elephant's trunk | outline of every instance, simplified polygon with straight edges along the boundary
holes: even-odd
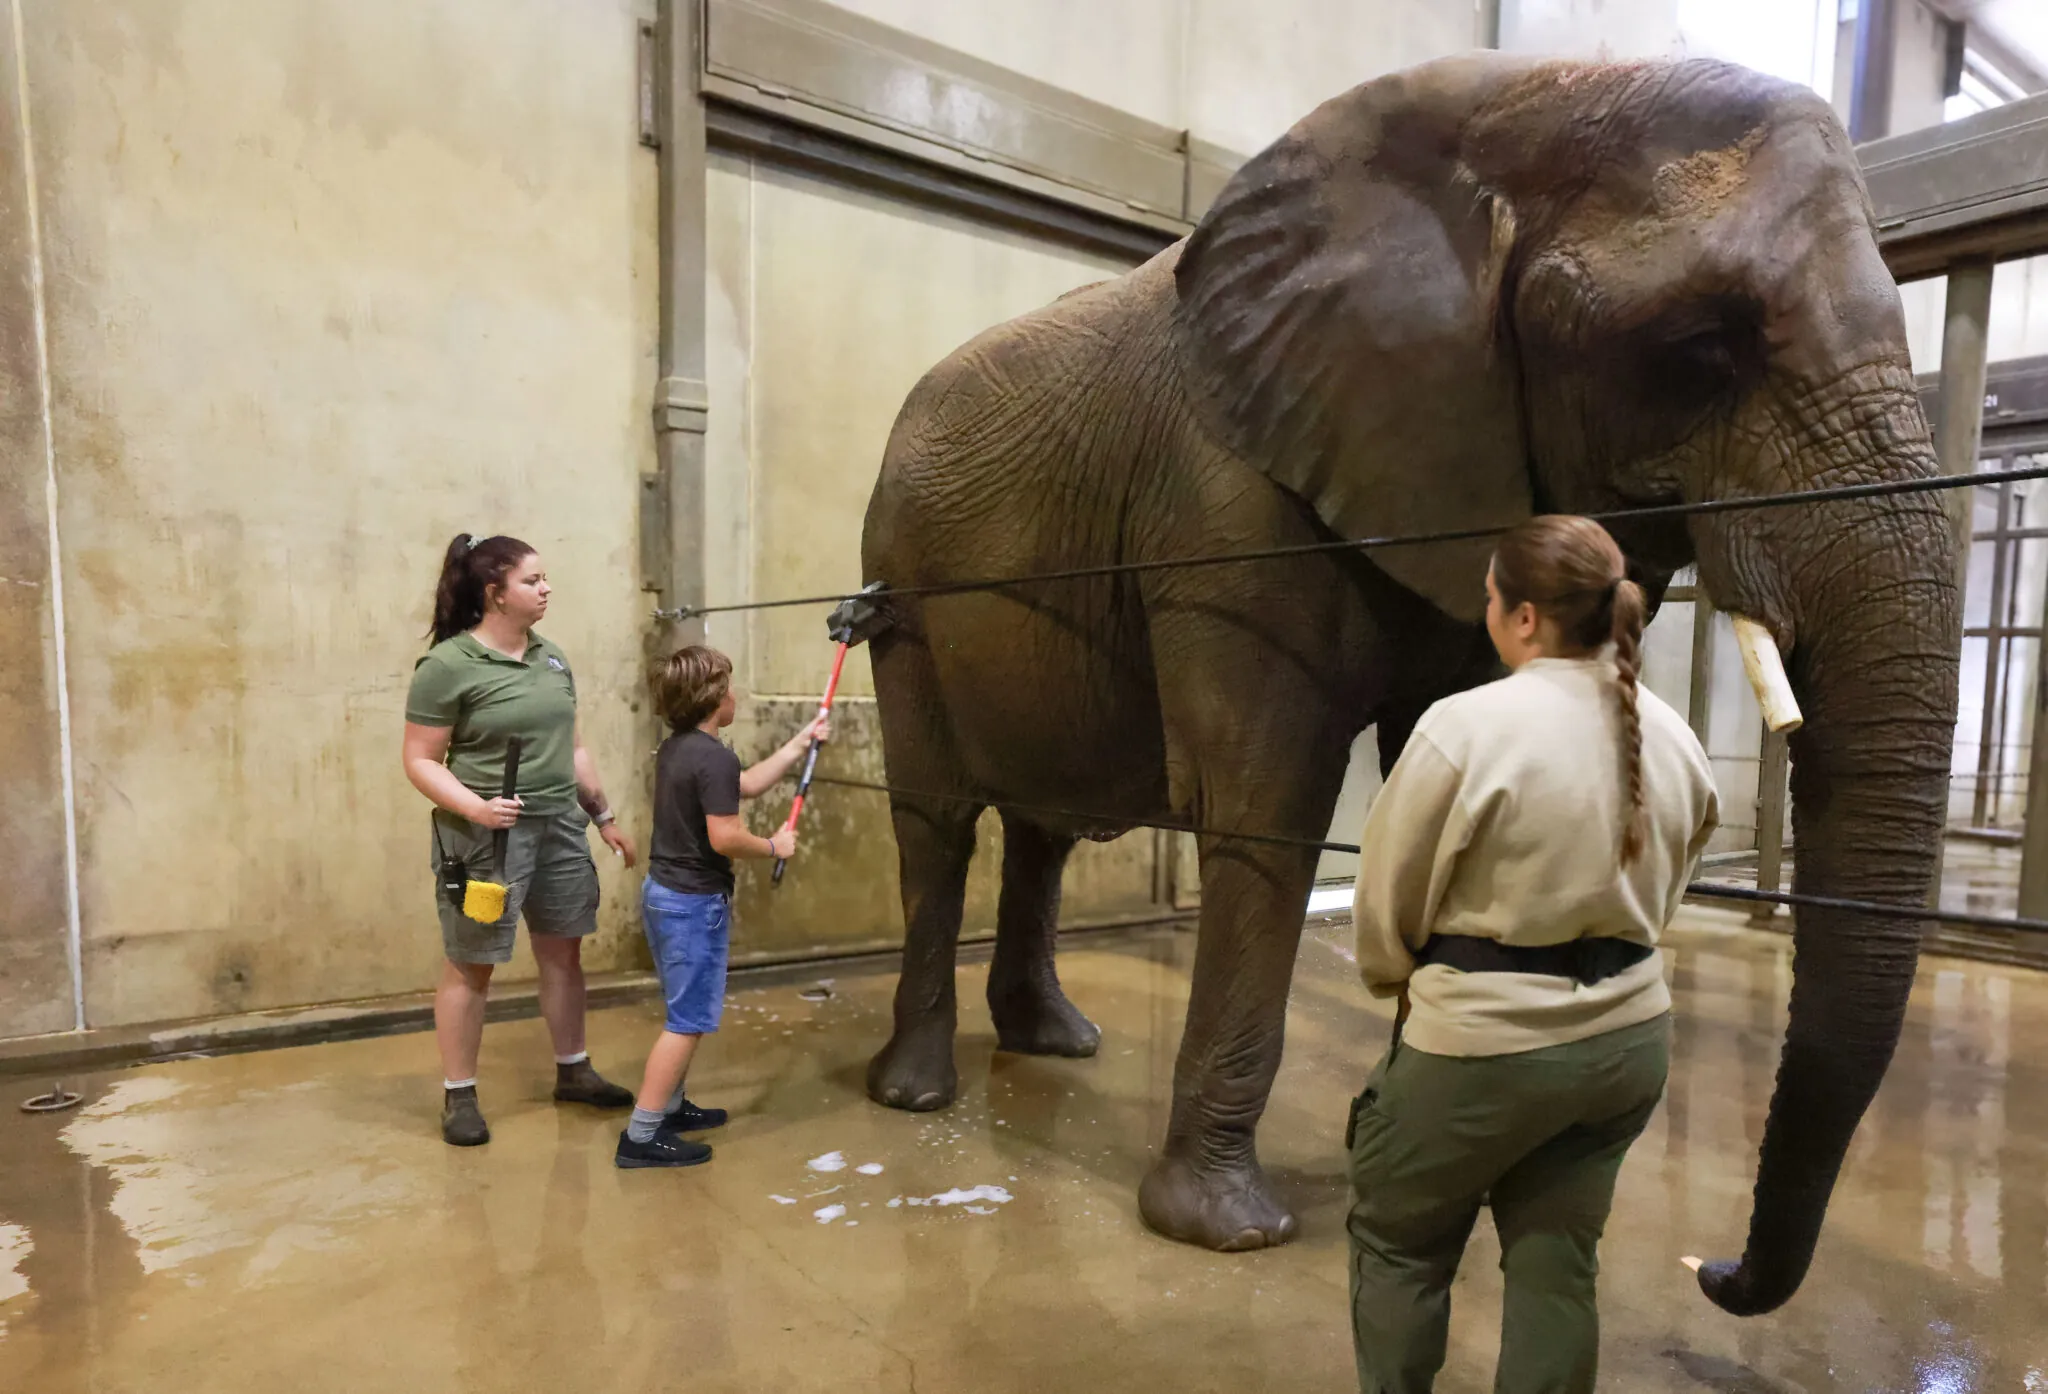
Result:
[[[1739,537],[1719,536],[1731,603],[1762,599],[1780,631],[1795,635],[1790,670],[1806,723],[1792,738],[1796,892],[1906,906],[1925,905],[1938,865],[1950,769],[1961,623],[1953,533],[1939,502],[1922,496],[1887,505],[1829,505]],[[1917,964],[1922,924],[1804,908],[1796,912],[1795,973],[1788,1032],[1762,1143],[1750,1233],[1740,1263],[1708,1263],[1698,1277],[1709,1298],[1738,1316],[1768,1312],[1790,1299],[1807,1273],[1832,1190],[1857,1126],[1883,1078],[1899,1036]]]

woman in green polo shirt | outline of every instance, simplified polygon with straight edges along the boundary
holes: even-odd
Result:
[[[585,985],[580,959],[580,941],[595,928],[599,889],[585,831],[594,821],[603,839],[630,867],[636,852],[609,809],[595,765],[580,736],[573,673],[565,655],[532,628],[546,613],[550,588],[536,550],[516,538],[461,536],[447,550],[436,594],[431,648],[416,666],[407,701],[403,759],[407,777],[435,806],[433,856],[460,858],[472,879],[496,879],[493,832],[506,830],[504,915],[494,924],[479,924],[437,893],[445,956],[435,1001],[436,1033],[444,1071],[443,1134],[449,1144],[471,1147],[490,1140],[476,1095],[476,1072],[492,967],[509,961],[523,911],[539,972],[539,1001],[557,1054],[556,1100],[628,1108],[634,1095],[596,1074],[585,1049]],[[515,795],[502,796],[508,742],[521,742]]]

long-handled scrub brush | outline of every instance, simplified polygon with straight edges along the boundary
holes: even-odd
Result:
[[[465,886],[462,909],[465,916],[480,923],[491,924],[499,920],[505,912],[507,893],[505,866],[509,829],[500,828],[493,831],[493,850],[495,881],[469,880]],[[509,739],[506,757],[502,797],[508,799],[515,797],[517,776],[521,752],[521,740],[516,737]]]

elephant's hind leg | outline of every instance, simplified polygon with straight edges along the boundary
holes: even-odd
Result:
[[[1065,996],[1055,970],[1055,941],[1063,867],[1076,841],[1071,837],[1053,835],[1020,818],[1006,815],[1003,819],[1005,848],[995,950],[986,993],[1002,1050],[1026,1054],[1078,1057],[1094,1056],[1102,1033]]]
[[[894,1001],[894,1029],[890,1040],[871,1061],[867,1076],[867,1093],[878,1103],[915,1112],[941,1108],[953,1102],[958,1086],[952,1045],[957,1022],[956,949],[979,808],[971,805],[917,805],[892,799],[892,815],[898,848],[906,930],[903,964]]]
[[[891,1038],[869,1065],[866,1090],[876,1102],[917,1112],[950,1105],[958,1088],[952,1044],[957,1021],[956,954],[967,877],[981,805],[973,801],[891,796],[891,814],[898,850],[905,942]],[[968,787],[953,746],[929,652],[916,625],[906,623],[874,643],[875,672],[890,782],[915,790],[947,795]]]

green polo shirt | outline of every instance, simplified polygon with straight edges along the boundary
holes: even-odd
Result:
[[[416,665],[406,704],[406,721],[417,725],[452,728],[447,765],[464,785],[485,799],[501,795],[507,743],[515,735],[523,742],[516,791],[529,813],[564,813],[576,804],[574,761],[576,698],[573,674],[563,652],[533,632],[524,659],[516,660],[490,649],[466,632],[435,645]]]

